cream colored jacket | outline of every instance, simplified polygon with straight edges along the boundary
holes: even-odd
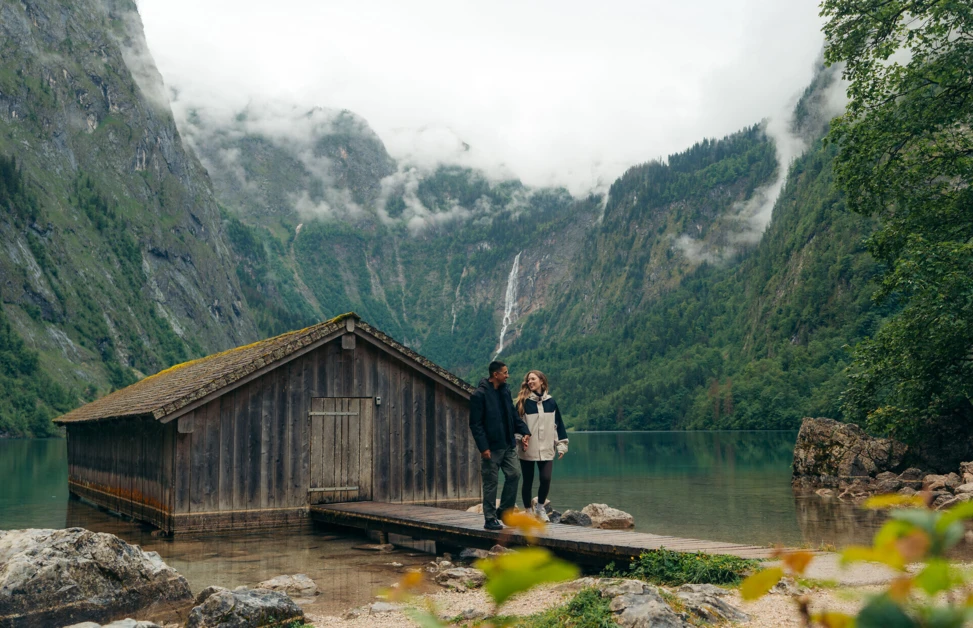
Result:
[[[567,452],[569,442],[559,408],[553,398],[546,392],[541,398],[533,393],[524,401],[524,419],[531,434],[526,451],[520,446],[516,447],[521,460],[542,461],[554,460],[556,453]],[[523,436],[517,433],[516,438],[519,442]]]

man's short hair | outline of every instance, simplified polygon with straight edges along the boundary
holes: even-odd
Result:
[[[503,369],[507,365],[501,361],[495,360],[490,363],[488,369],[489,375],[492,377],[493,374]]]

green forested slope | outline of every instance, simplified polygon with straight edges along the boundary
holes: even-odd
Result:
[[[550,376],[574,426],[588,429],[769,428],[796,428],[804,415],[840,417],[839,399],[845,383],[843,370],[850,358],[846,347],[874,330],[882,314],[870,302],[877,266],[864,251],[862,241],[872,228],[869,222],[846,211],[832,181],[832,151],[818,144],[793,165],[786,187],[775,208],[774,217],[760,243],[731,262],[717,265],[704,263],[680,280],[671,291],[586,335],[572,333],[550,344],[542,343],[511,358],[515,372],[538,367]],[[538,315],[527,323],[522,335],[539,337],[546,322]],[[609,241],[613,235],[607,226],[599,237]]]
[[[146,51],[136,6],[124,0],[81,0],[77,2],[0,3],[0,303],[3,309],[4,351],[12,358],[5,363],[0,404],[0,433],[47,434],[51,416],[174,363],[255,339],[257,330],[242,303],[242,295],[224,239],[218,208],[204,170],[184,146],[162,93],[163,85]]]

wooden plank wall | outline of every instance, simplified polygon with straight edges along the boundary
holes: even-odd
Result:
[[[164,425],[148,418],[68,426],[70,478],[103,495],[99,504],[168,529],[167,516],[222,515],[242,525],[254,521],[246,516],[262,511],[306,509],[311,463],[308,414],[313,397],[367,398],[372,414],[370,433],[361,435],[368,444],[371,472],[360,479],[374,501],[447,505],[480,498],[479,456],[469,434],[467,400],[394,356],[359,338],[352,349],[342,349],[340,337]],[[189,527],[200,527],[201,518]]]
[[[162,528],[168,528],[168,516],[172,510],[170,476],[166,474],[169,469],[164,463],[175,426],[164,426],[151,419],[144,418],[68,425],[69,480],[71,491],[113,511],[141,520],[148,521]]]

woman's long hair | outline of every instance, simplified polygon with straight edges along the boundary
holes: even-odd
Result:
[[[516,400],[516,407],[521,417],[525,416],[524,401],[530,396],[531,391],[528,385],[528,379],[531,374],[537,375],[541,383],[541,397],[548,389],[548,381],[545,375],[541,372],[537,370],[531,370],[525,375]]]

